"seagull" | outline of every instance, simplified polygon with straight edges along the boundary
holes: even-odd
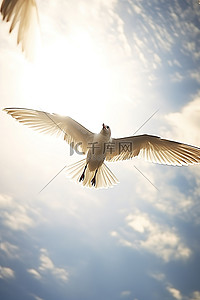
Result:
[[[21,123],[41,132],[51,134],[55,133],[63,135],[65,141],[74,149],[79,153],[86,155],[87,157],[67,167],[67,173],[71,178],[85,186],[99,188],[108,188],[118,183],[117,179],[110,169],[106,165],[103,161],[111,161],[126,160],[135,157],[139,157],[151,162],[162,164],[178,166],[200,164],[200,148],[182,143],[161,138],[157,136],[145,134],[141,135],[116,138],[111,138],[111,128],[103,123],[100,132],[96,134],[90,131],[76,121],[69,117],[37,110],[21,108],[5,108],[4,111]]]
[[[3,0],[0,10],[3,18],[7,22],[11,21],[10,34],[18,23],[19,23],[18,29],[17,44],[21,43],[22,47],[22,51],[24,51],[27,58],[31,60],[34,55],[34,49],[36,46],[38,32],[37,31],[39,27],[39,19],[37,5],[35,0]]]

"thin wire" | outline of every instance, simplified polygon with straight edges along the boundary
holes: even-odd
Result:
[[[64,166],[51,180],[40,190],[38,194],[40,194],[52,181],[67,167],[65,166]]]
[[[143,124],[135,131],[133,135],[134,135],[148,122],[159,110],[158,108]],[[135,169],[150,183],[158,192],[160,190],[145,176],[134,164]]]
[[[135,169],[149,182],[158,192],[160,190],[146,177],[134,164]]]
[[[135,131],[133,135],[134,135],[147,123],[159,110],[158,108],[144,123]]]
[[[40,194],[53,180],[67,167],[65,166],[64,166],[49,182],[40,190],[38,194]],[[44,111],[42,111],[46,116],[48,118],[64,133],[64,135],[67,135],[64,129],[63,129],[51,118],[49,114]]]
[[[63,129],[51,118],[49,114],[44,111],[43,111],[46,116],[60,129],[65,135],[67,135],[65,131],[63,130],[65,129]]]

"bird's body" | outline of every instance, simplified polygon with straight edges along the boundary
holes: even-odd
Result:
[[[99,134],[95,134],[92,142],[89,146],[88,144],[89,150],[87,154],[87,160],[88,166],[90,171],[93,171],[101,166],[104,161],[106,157],[106,153],[104,150],[105,145],[109,143],[110,141],[111,134],[110,130],[104,129],[105,125],[102,126],[104,126],[100,133]]]
[[[87,153],[86,164],[84,168],[83,172],[80,178],[79,177],[79,181],[84,181],[85,177],[85,173],[87,168],[89,169],[90,173],[94,173],[94,175],[92,179],[91,180],[92,185],[95,186],[96,184],[96,179],[98,170],[100,169],[106,157],[105,145],[109,144],[110,142],[111,132],[109,127],[103,124],[103,128],[99,134],[94,134],[92,142],[88,144],[89,149]]]
[[[142,135],[125,137],[116,139],[111,137],[111,131],[109,127],[103,124],[101,131],[96,135],[71,118],[35,110],[19,108],[6,108],[5,111],[20,122],[44,133],[57,133],[64,134],[64,140],[76,150],[80,149],[79,153],[86,154],[86,158],[79,161],[67,168],[68,175],[72,178],[86,186],[99,188],[112,186],[118,182],[117,178],[105,164],[104,161],[111,161],[124,160],[136,157],[141,157],[149,161],[162,164],[181,166],[185,165],[200,164],[200,148],[177,142],[164,139],[151,135]]]

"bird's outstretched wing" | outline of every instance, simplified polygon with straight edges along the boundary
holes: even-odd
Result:
[[[68,143],[73,147],[78,143],[80,148],[84,153],[87,152],[88,143],[93,140],[93,133],[77,122],[71,118],[67,116],[62,116],[55,114],[46,113],[46,112],[29,109],[19,108],[6,108],[2,109],[9,114],[14,118],[21,123],[41,132],[45,133],[54,134],[64,134],[64,139]],[[73,141],[73,145],[71,144]]]
[[[3,20],[7,21],[11,21],[10,34],[18,22],[19,24],[18,31],[17,44],[22,43],[22,51],[24,51],[27,58],[32,59],[34,54],[33,52],[34,50],[38,34],[39,24],[39,20],[37,6],[35,0],[3,0],[1,7],[1,13],[3,17]]]
[[[200,164],[200,148],[181,143],[160,138],[160,137],[149,135],[140,135],[136,136],[128,137],[124,138],[112,139],[111,143],[106,148],[106,160],[111,161],[124,160],[129,159],[133,157],[139,157],[143,158],[148,161],[163,164],[180,166],[185,165],[196,164]]]

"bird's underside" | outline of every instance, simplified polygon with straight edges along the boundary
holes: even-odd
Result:
[[[99,134],[94,134],[83,126],[74,120],[72,118],[30,109],[16,108],[6,108],[5,111],[21,123],[41,132],[53,134],[54,133],[63,135],[65,141],[77,150],[77,145],[82,154],[87,154],[86,158],[81,160],[66,168],[68,176],[85,186],[99,188],[104,188],[112,186],[118,182],[117,178],[105,164],[104,161],[111,161],[126,160],[135,157],[143,158],[148,161],[156,163],[176,166],[200,164],[200,149],[196,147],[182,143],[168,140],[152,135],[145,135],[132,136],[121,138],[111,138],[111,132],[109,127],[104,124]]]
[[[99,168],[94,171],[90,171],[88,167],[86,167],[87,165],[86,159],[82,160],[77,162],[73,164],[66,167],[67,176],[74,181],[78,183],[80,183],[84,186],[91,188],[91,187],[100,188],[107,188],[117,184],[119,182],[117,178],[116,177],[106,165],[104,162]]]

